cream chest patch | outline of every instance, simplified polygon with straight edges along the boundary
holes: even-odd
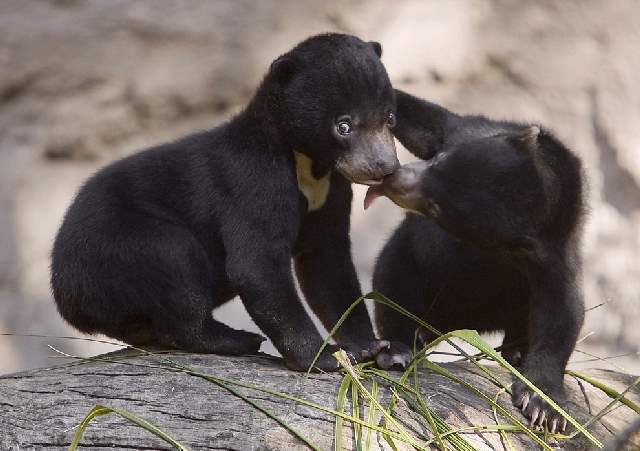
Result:
[[[312,174],[312,160],[303,154],[298,152],[294,152],[296,168],[296,172],[299,191],[306,197],[308,204],[308,211],[314,211],[320,209],[325,204],[330,188],[330,173],[319,179],[314,178]]]

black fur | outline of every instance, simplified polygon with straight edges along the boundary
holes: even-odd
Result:
[[[239,294],[250,316],[281,352],[289,368],[305,370],[323,341],[299,300],[291,268],[292,255],[305,297],[326,327],[331,328],[344,310],[361,294],[350,253],[349,218],[352,195],[350,184],[341,174],[356,182],[379,179],[399,166],[386,118],[395,110],[394,94],[379,56],[380,44],[366,43],[349,35],[327,34],[310,38],[276,60],[247,108],[224,125],[137,153],[107,166],[87,181],[70,207],[53,245],[51,286],[60,314],[71,324],[85,333],[101,333],[134,345],[157,342],[189,351],[236,354],[257,352],[264,337],[229,327],[212,319],[211,310]],[[385,343],[376,340],[365,307],[356,309],[337,335],[337,343],[363,358],[376,354]],[[322,208],[308,212],[307,200],[298,189],[294,150],[311,158],[314,178],[330,175],[330,190]],[[348,138],[336,134],[336,121],[347,114],[354,126]],[[316,366],[327,371],[338,368],[328,348]]]
[[[504,331],[503,354],[513,363],[519,364],[524,374],[547,394],[560,403],[564,400],[563,374],[583,321],[584,311],[579,279],[580,263],[579,242],[584,205],[582,168],[579,159],[548,131],[540,127],[493,120],[480,116],[461,116],[397,90],[397,123],[394,134],[412,153],[424,160],[405,166],[386,178],[383,187],[377,188],[399,205],[422,214],[408,214],[382,251],[376,264],[373,287],[443,332],[466,328],[482,331]],[[561,417],[518,380],[513,387],[513,400],[534,423],[541,424],[545,418],[550,426],[564,427]],[[381,305],[376,305],[376,322],[382,337],[412,344],[416,325]],[[424,341],[434,338],[423,332]]]

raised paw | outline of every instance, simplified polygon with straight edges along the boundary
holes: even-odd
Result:
[[[520,381],[515,381],[512,387],[512,399],[513,405],[521,409],[522,413],[529,421],[530,427],[538,427],[543,428],[546,422],[548,430],[552,433],[565,431],[567,426],[567,420],[557,412],[545,401],[541,397]],[[556,396],[551,395],[552,399],[557,402],[565,397],[559,392]]]
[[[412,356],[412,351],[408,346],[400,342],[391,341],[389,347],[380,351],[375,357],[376,363],[379,368],[386,369],[402,369],[406,367],[411,360]]]

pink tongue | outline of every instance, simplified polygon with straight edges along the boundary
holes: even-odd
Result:
[[[382,185],[377,185],[375,186],[370,186],[367,191],[365,196],[364,203],[364,210],[368,209],[370,205],[374,202],[375,199],[384,195],[384,191]]]

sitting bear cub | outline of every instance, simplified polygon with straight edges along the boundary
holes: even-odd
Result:
[[[238,295],[257,326],[271,339],[291,369],[307,369],[323,341],[297,295],[291,265],[293,256],[297,277],[308,302],[325,326],[331,328],[351,303],[361,295],[350,252],[349,228],[352,194],[350,182],[375,184],[399,166],[390,128],[395,124],[395,102],[393,90],[381,61],[381,45],[338,33],[311,37],[274,61],[247,108],[223,125],[129,156],[102,169],[85,184],[68,210],[53,247],[51,284],[59,312],[71,324],[85,333],[101,333],[133,345],[156,343],[193,352],[236,354],[257,352],[264,337],[229,327],[213,319],[211,310]],[[372,357],[388,343],[376,339],[366,308],[361,304],[335,336],[337,343],[360,359]],[[315,365],[321,370],[335,370],[339,367],[328,348]]]
[[[373,283],[374,288],[422,318],[443,333],[466,328],[481,331],[505,331],[502,353],[511,363],[519,365],[525,376],[557,402],[564,401],[563,374],[583,321],[584,311],[579,279],[581,270],[579,244],[584,206],[582,170],[580,160],[549,132],[538,126],[491,120],[481,116],[461,116],[397,90],[397,123],[394,134],[406,148],[422,160],[404,166],[384,180],[383,185],[370,188],[365,201],[367,207],[377,195],[385,195],[401,207],[420,214],[408,214],[381,252],[376,265]],[[513,387],[513,401],[535,425],[547,424],[552,432],[566,427],[565,420],[518,380]],[[414,337],[415,324],[386,307],[376,304],[375,315],[381,337],[412,345]],[[421,330],[422,340],[435,338]],[[386,350],[377,357],[384,360]]]

